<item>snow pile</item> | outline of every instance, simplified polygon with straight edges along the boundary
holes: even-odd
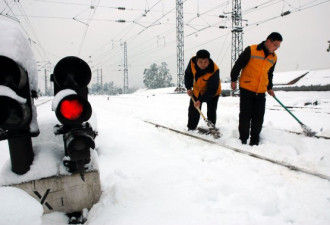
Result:
[[[91,153],[97,156],[102,188],[101,200],[89,211],[87,224],[92,225],[106,224],[117,225],[123,224],[170,225],[194,224],[213,225],[221,224],[232,225],[240,224],[253,225],[275,224],[280,225],[294,224],[305,225],[313,224],[328,225],[330,220],[330,181],[299,172],[292,171],[285,167],[235,152],[227,148],[205,142],[150,125],[143,121],[150,121],[182,131],[186,131],[189,97],[185,94],[173,94],[174,88],[156,90],[147,90],[128,95],[89,97],[94,112],[97,112],[99,134],[95,140],[97,148]],[[330,176],[330,140],[307,137],[290,133],[285,130],[301,131],[301,127],[287,112],[283,110],[273,98],[267,96],[267,105],[264,125],[259,146],[243,146],[238,139],[238,121],[239,97],[219,98],[217,126],[224,136],[217,140],[218,144],[230,146]],[[1,184],[20,181],[27,177],[39,178],[47,174],[54,173],[56,167],[64,169],[61,160],[64,155],[62,136],[54,136],[52,129],[57,122],[54,114],[51,110],[51,99],[40,98],[36,102],[41,133],[33,142],[35,150],[35,160],[29,172],[22,176],[14,175],[10,170],[9,154],[7,142],[0,142]],[[293,113],[320,135],[330,135],[330,92],[276,92],[277,97],[285,104],[292,107]],[[43,225],[63,225],[68,223],[64,213],[54,212],[41,217]],[[318,100],[321,104],[304,106],[304,102]],[[14,202],[18,200],[13,196],[7,202]],[[199,126],[207,126],[201,118]],[[201,109],[206,115],[206,104]],[[1,216],[8,220],[6,213]],[[204,136],[213,141],[213,137]]]
[[[28,72],[30,87],[31,90],[38,91],[38,82],[37,65],[31,48],[26,37],[25,37],[21,28],[16,24],[1,20],[0,23],[0,44],[1,42],[0,49],[0,55],[5,56],[12,59],[22,66]]]
[[[0,225],[41,225],[41,217],[43,213],[43,209],[40,203],[25,192],[20,189],[12,187],[0,187],[0,214],[1,212],[0,220]]]

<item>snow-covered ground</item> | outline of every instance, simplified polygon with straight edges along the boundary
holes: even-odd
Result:
[[[278,165],[235,152],[227,148],[205,142],[150,125],[143,121],[150,121],[186,132],[187,112],[189,99],[186,94],[173,94],[173,88],[152,90],[140,90],[133,94],[116,96],[89,96],[95,114],[93,120],[97,119],[99,135],[96,140],[98,160],[102,189],[101,200],[89,211],[87,224],[131,225],[136,224],[192,225],[239,224],[271,224],[282,225],[286,224],[327,225],[330,220],[330,181],[303,173],[293,171]],[[287,132],[287,130],[300,132],[302,127],[271,97],[267,95],[267,109],[259,146],[242,146],[238,138],[238,109],[239,97],[221,97],[219,100],[217,125],[223,136],[216,141],[223,146],[229,146],[281,161],[325,175],[330,176],[330,140],[313,138]],[[41,98],[36,101],[38,116],[38,121],[41,133],[33,142],[36,156],[31,169],[26,175],[20,176],[13,174],[10,170],[9,151],[6,141],[0,142],[0,166],[1,171],[0,184],[39,178],[53,174],[60,165],[64,154],[61,136],[55,137],[53,133],[53,126],[58,123],[54,113],[51,109],[51,98]],[[32,202],[38,202],[16,188],[0,187],[0,224],[27,224],[58,225],[67,223],[67,218],[63,213],[57,212],[41,215],[39,205]],[[292,110],[295,115],[319,135],[330,136],[330,92],[276,92],[277,97]],[[205,122],[201,119],[199,125],[205,127]],[[318,101],[317,105],[304,105]],[[206,114],[205,107],[201,110]]]

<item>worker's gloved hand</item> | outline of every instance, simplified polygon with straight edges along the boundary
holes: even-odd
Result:
[[[198,100],[197,100],[194,105],[196,108],[200,108],[201,104],[202,103]]]

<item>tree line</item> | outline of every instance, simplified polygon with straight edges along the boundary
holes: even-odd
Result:
[[[173,87],[176,85],[172,81],[172,76],[169,69],[167,63],[163,62],[159,65],[153,63],[148,69],[144,69],[143,76],[143,82],[147,89],[153,89],[169,87]],[[97,95],[101,94],[108,95],[116,95],[123,94],[123,88],[116,86],[113,81],[102,84],[103,85],[96,83],[92,84],[89,88],[89,93]],[[49,96],[53,96],[53,91],[50,87],[46,92],[47,93],[42,93],[39,88],[38,93],[40,97],[44,95]],[[126,94],[129,93],[133,93],[137,88],[129,88]]]

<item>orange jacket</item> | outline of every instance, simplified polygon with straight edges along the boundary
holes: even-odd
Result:
[[[204,76],[199,77],[197,81],[195,81],[196,70],[195,68],[195,64],[192,59],[191,62],[191,70],[193,74],[194,79],[193,88],[193,93],[196,98],[201,94],[202,95],[204,94],[207,89],[207,84],[210,77],[214,75],[217,70],[219,70],[218,66],[214,63],[213,62],[214,66],[213,73],[210,72],[203,75]],[[217,96],[221,94],[221,82],[219,79],[219,83],[217,91],[215,95],[213,96]]]
[[[268,72],[272,66],[276,63],[277,57],[275,53],[269,54],[266,58],[263,50],[257,50],[257,45],[250,46],[251,52],[250,59],[248,63],[243,69],[241,74],[239,83],[241,88],[242,88],[258,93],[264,93],[267,91],[267,87],[269,82],[268,77]]]

